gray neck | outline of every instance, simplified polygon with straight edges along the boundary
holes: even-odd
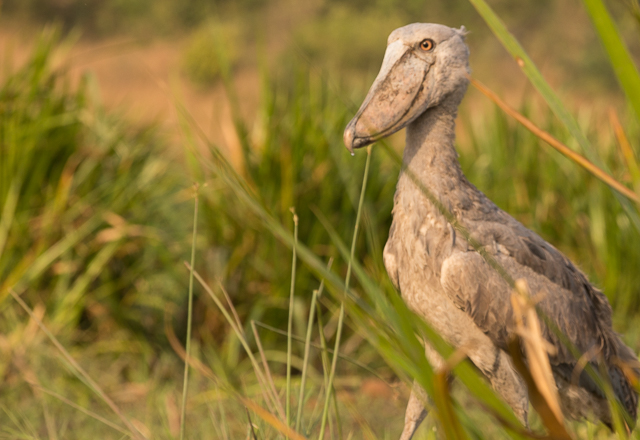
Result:
[[[413,174],[435,193],[441,195],[455,188],[464,177],[458,161],[458,155],[454,147],[455,135],[455,121],[457,114],[457,108],[462,96],[450,96],[439,105],[427,110],[407,127],[406,138],[406,145],[403,158],[403,165],[409,168]],[[404,185],[410,180],[403,171],[397,191],[410,188],[417,189],[416,184]]]

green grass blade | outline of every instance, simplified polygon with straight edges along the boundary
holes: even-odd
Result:
[[[11,184],[8,191],[2,211],[2,215],[0,218],[0,255],[2,255],[3,251],[13,219],[18,200],[20,186],[17,179],[14,179]]]
[[[183,440],[185,435],[186,425],[186,406],[188,382],[190,347],[193,307],[193,287],[194,271],[195,253],[197,233],[198,203],[198,188],[196,184],[195,191],[194,211],[193,230],[190,267],[188,303],[187,331],[185,349],[186,353],[185,360],[181,409],[180,434],[180,439]]]
[[[292,342],[294,303],[295,281],[297,256],[296,254],[298,231],[298,217],[295,213],[295,209],[291,208],[294,224],[294,244],[292,254],[291,285],[290,288],[289,309],[287,339],[287,363],[286,386],[285,403],[286,423],[289,427],[291,423],[291,368]]]
[[[303,362],[303,367],[301,375],[300,389],[299,393],[297,413],[295,425],[295,430],[299,432],[300,425],[304,403],[304,394],[309,356],[311,345],[311,336],[314,323],[316,302],[318,294],[318,290],[314,290],[312,296],[309,314],[307,331],[305,341],[305,346]]]
[[[640,75],[636,66],[612,18],[602,0],[582,0],[605,48],[610,59],[611,65],[622,88],[628,100],[635,112],[637,118],[640,118]]]

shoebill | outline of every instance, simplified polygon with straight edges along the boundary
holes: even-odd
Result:
[[[637,357],[612,329],[611,308],[606,298],[571,261],[550,244],[499,208],[471,183],[462,172],[454,144],[457,109],[467,89],[469,70],[465,31],[441,25],[416,23],[391,32],[380,71],[358,112],[345,129],[344,142],[350,151],[369,145],[406,127],[406,144],[393,207],[393,221],[383,255],[385,267],[394,285],[410,308],[427,321],[451,345],[465,348],[469,357],[523,422],[527,420],[528,402],[526,386],[513,367],[507,345],[515,335],[510,285],[450,223],[412,179],[418,179],[514,280],[525,279],[532,293],[542,296],[539,307],[583,354],[594,350],[603,361],[616,397],[634,421],[637,415],[637,394],[619,366],[622,361],[637,368]],[[564,414],[572,418],[595,417],[610,425],[611,415],[603,392],[585,372],[572,382],[572,375],[578,361],[555,334],[545,327],[542,334],[556,349],[550,360]],[[426,414],[423,390],[415,384],[407,409],[402,440],[409,440]],[[437,369],[443,360],[427,344],[425,350],[430,361]]]

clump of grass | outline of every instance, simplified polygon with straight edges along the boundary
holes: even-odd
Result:
[[[0,300],[5,300],[10,289],[43,302],[56,329],[71,335],[80,327],[90,334],[109,322],[129,331],[131,336],[157,334],[161,328],[165,300],[177,298],[174,289],[183,283],[169,270],[150,275],[173,258],[174,251],[183,252],[188,231],[179,220],[183,209],[177,199],[173,205],[165,203],[168,197],[175,197],[184,186],[179,170],[169,168],[170,161],[162,156],[163,148],[156,134],[148,129],[131,129],[99,107],[91,91],[91,81],[88,77],[74,90],[62,70],[53,70],[50,61],[57,40],[55,32],[43,35],[29,64],[10,76],[0,90],[0,209],[3,214],[0,223]],[[15,319],[7,317],[3,324],[3,331],[10,331]],[[150,274],[142,280],[141,273]]]
[[[226,66],[221,65],[222,61],[218,53],[219,47],[224,47],[225,55],[224,62],[228,64],[230,69],[235,69],[241,61],[241,55],[246,54],[247,49],[246,42],[247,38],[243,23],[236,19],[223,20],[219,19],[211,19],[203,24],[189,36],[189,42],[183,56],[182,64],[185,75],[196,84],[203,86],[209,86],[219,80]]]

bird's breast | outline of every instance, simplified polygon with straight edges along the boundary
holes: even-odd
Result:
[[[444,260],[449,257],[456,247],[460,244],[455,231],[447,221],[428,200],[421,198],[406,198],[401,194],[397,194],[394,202],[393,221],[383,255],[385,267],[396,289],[404,294],[407,289],[402,286],[416,282],[426,287],[431,285],[431,290],[439,285],[440,269]]]

